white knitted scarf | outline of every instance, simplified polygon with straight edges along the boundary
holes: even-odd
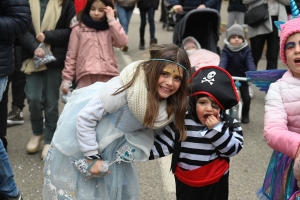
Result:
[[[135,80],[135,81],[132,86],[125,90],[126,91],[128,106],[131,111],[136,118],[141,122],[142,122],[143,124],[146,111],[148,99],[147,100],[148,92],[146,85],[146,79],[145,74],[143,69],[141,67],[139,74]],[[164,127],[170,123],[174,118],[174,114],[171,114],[170,118],[168,118],[168,115],[166,111],[167,102],[164,98],[164,100],[160,101],[159,112],[158,116],[155,121],[154,126],[153,128],[156,129]],[[122,70],[120,74],[120,78],[124,86],[125,85],[132,79],[132,78],[136,70],[138,65],[144,61],[136,61],[127,66]]]

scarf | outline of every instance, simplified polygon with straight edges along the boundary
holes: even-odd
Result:
[[[95,21],[88,15],[84,14],[82,17],[82,21],[87,27],[92,28],[98,31],[99,30],[105,30],[109,29],[109,26],[106,18],[100,21]]]
[[[58,0],[49,0],[46,9],[42,23],[40,23],[40,1],[38,0],[29,0],[30,8],[32,17],[32,21],[34,29],[36,34],[38,34],[46,30],[47,31],[54,30],[56,26],[58,20],[61,14],[62,6],[60,5],[62,1]],[[26,74],[30,74],[33,72],[42,71],[47,69],[45,65],[39,67],[39,68],[35,69],[34,65],[33,58],[32,59],[28,59],[23,62],[21,70],[22,71]],[[46,44],[46,48],[50,51],[51,46],[48,44]]]
[[[247,40],[243,41],[245,42],[243,43],[239,46],[234,46],[229,43],[227,39],[224,39],[224,42],[227,47],[233,52],[237,52],[241,50],[247,46],[248,46],[248,44]]]
[[[139,73],[134,83],[129,88],[124,91],[126,91],[128,106],[134,116],[142,123],[144,122],[144,118],[146,111],[148,100],[148,91],[146,85],[146,77],[143,69],[141,67]],[[167,103],[165,99],[161,101],[160,100],[159,113],[155,121],[154,126],[153,128],[156,129],[164,127],[174,120],[174,114],[172,114],[169,119],[166,111]],[[132,63],[126,67],[121,71],[120,76],[121,81],[125,86],[131,80],[136,70],[138,65],[144,61],[138,61]]]

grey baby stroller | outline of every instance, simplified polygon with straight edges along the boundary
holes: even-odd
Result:
[[[177,22],[174,30],[173,39],[173,43],[181,47],[182,47],[182,43],[183,39],[189,36],[193,36],[200,44],[202,49],[206,49],[215,53],[220,54],[220,50],[218,46],[219,35],[220,21],[220,16],[217,10],[208,8],[203,9],[194,9],[188,12]]]

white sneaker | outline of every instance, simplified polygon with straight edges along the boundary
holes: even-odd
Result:
[[[249,83],[249,94],[252,100],[253,96],[254,98],[254,93],[252,88],[252,84]]]

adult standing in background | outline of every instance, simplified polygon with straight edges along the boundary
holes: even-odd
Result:
[[[115,0],[116,5],[117,13],[118,18],[126,34],[127,36],[128,34],[128,30],[131,17],[136,3],[136,0]],[[128,51],[128,47],[127,45],[121,49],[123,52],[127,52]]]
[[[237,24],[242,25],[244,24],[244,21],[245,13],[247,9],[244,3],[243,4],[243,0],[229,0],[228,8],[227,9],[228,13],[227,28],[228,30],[235,22],[235,20]]]
[[[29,0],[30,7],[32,15],[32,29],[19,40],[23,49],[23,65],[21,70],[27,75],[27,81],[25,87],[29,108],[31,125],[33,134],[26,148],[28,153],[35,153],[39,150],[41,141],[44,135],[44,146],[41,158],[44,158],[50,146],[59,116],[58,106],[59,94],[59,89],[61,82],[61,73],[63,68],[67,50],[70,33],[71,32],[70,25],[71,19],[76,15],[73,0]],[[46,48],[50,49],[56,59],[56,61],[48,63],[37,68],[34,67],[33,56],[44,57],[44,50],[38,47],[42,42],[46,44]],[[43,121],[44,117],[45,119],[45,127]]]
[[[16,1],[8,0],[1,0],[0,3],[0,100],[2,99],[2,95],[6,87],[8,76],[13,73],[14,69],[14,46],[15,38],[20,36],[26,33],[29,29],[31,25],[31,18],[29,6],[27,0],[20,0]],[[10,163],[3,142],[6,142],[5,136],[1,135],[0,146],[0,199],[17,200],[22,200],[21,194],[17,187],[13,177],[14,177]],[[1,109],[0,118],[6,123],[0,125],[1,130],[5,128],[5,135],[6,133],[7,105],[7,102],[6,105],[6,112],[4,112],[5,109]],[[0,106],[3,107],[2,103]]]
[[[148,19],[150,34],[150,46],[153,44],[157,44],[157,40],[155,36],[155,24],[154,22],[155,10],[157,10],[159,5],[159,0],[139,0],[137,4],[138,7],[140,11],[140,16],[141,22],[139,32],[140,30],[140,40],[139,49],[141,50],[145,49],[145,38],[144,40],[145,31],[147,16],[146,16],[148,12]]]
[[[266,41],[267,45],[266,56],[267,64],[266,69],[268,70],[273,69],[277,69],[278,65],[279,43],[279,32],[274,23],[274,21],[282,21],[287,22],[287,14],[285,6],[290,4],[289,0],[267,0],[268,6],[269,15],[270,15],[268,20],[256,27],[248,26],[248,36],[250,39],[250,43],[252,51],[252,55],[254,60],[255,65],[258,66],[258,63],[261,58]],[[248,9],[252,10],[251,9],[257,6],[266,2],[266,0],[244,0],[244,3],[249,5]]]

